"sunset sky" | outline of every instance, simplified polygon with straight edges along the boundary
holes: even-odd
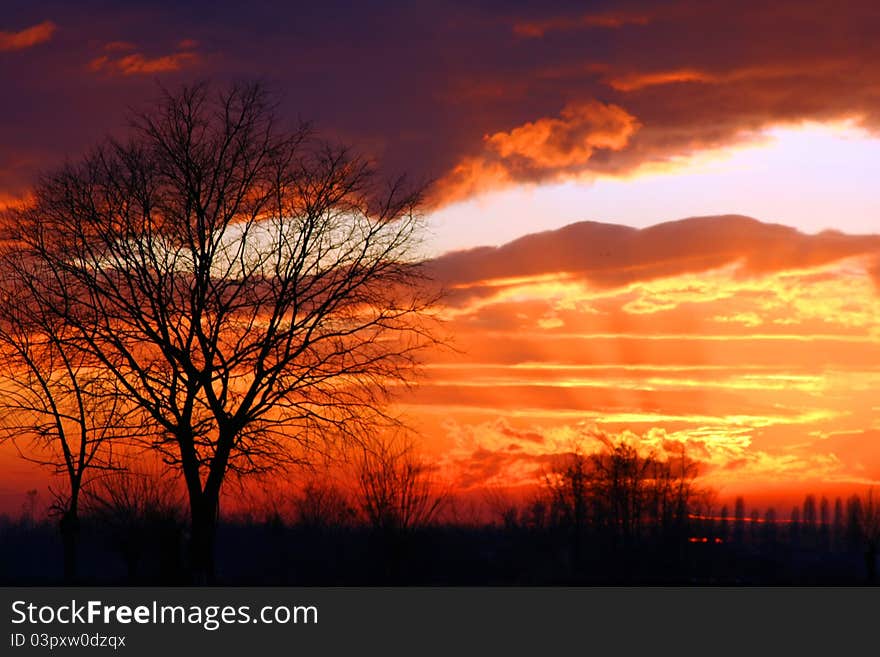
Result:
[[[423,445],[461,490],[533,482],[554,454],[607,435],[660,451],[684,442],[719,493],[768,500],[811,492],[838,494],[880,482],[880,260],[880,193],[880,5],[873,1],[837,3],[812,0],[765,2],[476,2],[322,3],[133,1],[32,2],[0,0],[0,207],[24,199],[37,173],[79,155],[107,133],[123,135],[126,108],[140,106],[166,87],[198,79],[265,79],[282,95],[282,115],[312,120],[319,130],[375,158],[384,171],[432,182],[425,251],[432,272],[449,292],[438,312],[455,347],[429,355],[421,385],[398,401],[400,409],[423,437]],[[17,510],[26,489],[44,481],[7,446],[0,453],[0,509]]]

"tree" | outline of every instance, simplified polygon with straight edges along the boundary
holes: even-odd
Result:
[[[300,527],[311,530],[317,530],[340,527],[350,523],[354,516],[354,512],[345,493],[341,488],[326,480],[316,477],[312,477],[306,481],[293,499],[293,521]]]
[[[765,512],[763,525],[764,533],[763,539],[766,547],[774,548],[777,540],[777,513],[774,507],[769,507]]]
[[[819,510],[819,545],[821,550],[825,551],[829,551],[831,547],[831,533],[830,510],[830,503],[826,496],[823,495],[820,501]]]
[[[729,509],[727,505],[723,505],[720,512],[719,532],[720,538],[726,543],[729,539]]]
[[[746,511],[744,499],[742,496],[737,496],[734,505],[734,517],[733,538],[734,542],[740,545],[744,542],[745,532],[745,523]]]
[[[77,573],[81,493],[87,487],[91,473],[113,467],[109,439],[119,432],[123,417],[123,409],[112,382],[105,379],[95,367],[95,362],[68,346],[72,331],[50,308],[30,294],[37,274],[32,264],[8,250],[2,254],[5,266],[0,284],[0,375],[4,391],[0,404],[0,438],[13,441],[20,455],[28,460],[50,468],[64,480],[63,488],[56,491],[52,510],[58,514],[63,553],[63,571],[66,581],[75,580]]]
[[[818,520],[816,499],[814,495],[808,494],[805,498],[803,505],[802,520],[802,528],[807,544],[813,547],[816,542],[817,526]]]
[[[862,499],[860,519],[860,526],[864,548],[864,556],[868,582],[873,584],[876,580],[878,548],[880,550],[880,502],[874,494],[872,487]]]
[[[549,500],[551,516],[556,524],[569,533],[572,564],[577,571],[580,567],[582,558],[584,535],[589,522],[599,525],[605,522],[603,501],[595,495],[595,459],[582,451],[580,447],[576,447],[570,452],[559,456],[550,472],[544,474],[544,483]]]
[[[862,516],[863,512],[862,505],[862,501],[860,495],[854,494],[849,497],[846,502],[846,528],[845,532],[847,549],[852,552],[858,552],[862,543],[862,525],[863,521]]]
[[[801,526],[800,509],[796,506],[791,510],[789,525],[789,541],[793,547],[800,547],[801,535]]]
[[[749,526],[750,530],[749,535],[749,541],[754,546],[758,544],[760,536],[760,514],[757,508],[752,508],[750,515]]]
[[[652,454],[642,457],[636,448],[622,441],[609,445],[605,451],[597,453],[592,456],[594,475],[592,483],[592,492],[600,510],[597,516],[602,518],[605,529],[609,531],[615,547],[631,548],[641,535],[645,513],[648,508],[647,500],[651,473],[656,457]]]
[[[374,445],[365,447],[357,464],[358,503],[363,516],[371,527],[386,536],[402,535],[434,522],[445,504],[446,497],[437,484],[428,463],[416,454],[411,441],[377,440]]]
[[[833,547],[834,551],[839,552],[843,550],[845,545],[846,527],[843,502],[841,498],[837,497],[834,504],[833,529],[832,535],[833,537]]]
[[[651,481],[649,488],[654,525],[661,536],[681,544],[685,537],[693,500],[697,491],[694,482],[699,473],[698,464],[688,456],[686,443],[682,442],[675,446],[667,447],[667,459],[651,457]]]
[[[876,579],[878,549],[880,551],[880,503],[874,493],[873,487],[864,495],[853,494],[847,501],[847,534],[850,550],[854,552],[861,551],[864,557],[868,583],[874,583]]]
[[[173,480],[163,476],[160,470],[135,467],[113,471],[97,479],[84,495],[89,516],[97,522],[100,531],[122,558],[125,564],[129,581],[134,581],[147,553],[151,551],[159,556],[161,576],[171,581],[177,579],[179,566],[178,561],[180,545],[180,493]]]
[[[391,420],[383,408],[395,386],[407,383],[420,349],[432,341],[423,318],[432,301],[418,263],[421,190],[411,190],[402,179],[385,185],[366,160],[315,137],[307,125],[283,130],[271,96],[259,85],[240,85],[218,91],[207,83],[164,94],[154,109],[134,116],[128,141],[109,140],[80,161],[44,176],[34,189],[32,202],[12,212],[11,241],[39,266],[43,275],[31,293],[41,300],[61,299],[54,312],[76,333],[69,345],[97,360],[150,432],[144,440],[180,471],[187,490],[191,522],[190,566],[196,582],[212,578],[214,540],[221,489],[229,472],[245,476],[309,458],[310,450],[331,439],[357,439],[378,422]]]
[[[550,471],[544,474],[544,483],[552,512],[556,523],[582,531],[590,518],[589,508],[592,482],[594,478],[594,469],[591,457],[583,452],[580,447],[575,447],[572,451],[557,456]]]
[[[693,482],[698,473],[696,464],[688,458],[685,444],[661,459],[655,452],[641,453],[632,444],[599,433],[597,437],[604,446],[598,451],[588,454],[578,445],[568,452],[558,456],[551,470],[544,475],[544,489],[552,522],[567,531],[571,541],[572,563],[578,568],[582,559],[584,539],[589,535],[615,559],[632,556],[627,553],[646,539],[653,540],[655,549],[662,547],[682,552],[694,500],[697,495]]]

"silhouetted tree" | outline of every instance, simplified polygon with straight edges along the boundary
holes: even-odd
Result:
[[[824,551],[828,551],[831,546],[831,528],[830,505],[828,499],[823,495],[820,501],[819,510],[819,547]]]
[[[840,497],[836,497],[834,505],[833,526],[832,535],[833,549],[838,552],[844,549],[846,540],[846,526],[843,501]]]
[[[526,507],[522,515],[521,523],[526,527],[533,530],[542,530],[546,528],[548,515],[547,505],[543,499],[533,499]]]
[[[814,495],[808,494],[805,498],[803,505],[803,523],[806,528],[815,528],[817,521],[817,507]]]
[[[790,517],[789,528],[789,540],[793,547],[799,547],[801,539],[801,526],[800,509],[797,507],[793,507]]]
[[[518,502],[510,495],[509,491],[491,487],[487,487],[483,492],[483,500],[491,513],[493,518],[493,523],[497,519],[506,530],[513,530],[518,529],[521,517],[521,513]]]
[[[733,539],[737,544],[741,544],[744,542],[745,532],[745,525],[746,509],[744,499],[742,496],[737,496],[735,500],[734,511],[734,518]]]
[[[880,502],[875,495],[873,488],[868,490],[861,503],[860,526],[863,544],[865,564],[866,564],[867,581],[872,584],[876,582],[878,548],[880,548]]]
[[[717,492],[709,488],[705,488],[698,491],[693,500],[693,504],[695,515],[699,517],[699,525],[700,533],[708,537],[717,535],[716,516],[720,514],[717,504]]]
[[[777,513],[774,507],[769,507],[765,512],[764,516],[763,533],[763,539],[766,546],[774,546],[777,540]]]
[[[639,454],[636,448],[624,442],[609,445],[606,450],[592,455],[593,472],[591,491],[597,507],[597,515],[605,530],[612,537],[612,544],[619,547],[629,548],[640,538],[648,507],[650,476],[655,458],[653,454],[644,457]]]
[[[353,519],[355,511],[349,501],[348,497],[340,487],[317,478],[310,478],[293,498],[293,519],[296,524],[307,529],[322,529],[340,527],[350,523]]]
[[[758,545],[760,538],[760,514],[757,508],[753,508],[750,514],[750,518],[749,527],[750,527],[749,538],[752,545]]]
[[[25,492],[24,500],[21,507],[21,521],[24,526],[30,528],[34,527],[38,521],[38,507],[39,493],[37,489],[31,489]]]
[[[666,463],[673,481],[674,501],[673,531],[675,539],[683,545],[684,540],[687,536],[688,528],[694,500],[699,493],[694,483],[699,473],[698,463],[688,456],[686,443],[682,442],[678,445],[677,455],[670,452]]]
[[[436,520],[446,501],[446,492],[440,489],[429,463],[417,455],[410,441],[376,440],[372,446],[364,448],[357,466],[358,504],[365,520],[376,530],[387,535],[404,534],[428,525]]]
[[[172,582],[178,577],[179,562],[182,497],[176,487],[176,479],[165,476],[158,470],[152,471],[141,469],[117,471],[98,478],[85,493],[87,512],[96,521],[99,531],[107,537],[112,547],[123,559],[129,580],[134,582],[145,556],[152,550],[157,553],[162,577]]]
[[[729,518],[729,509],[727,505],[723,505],[720,512],[719,529],[718,534],[721,539],[726,542],[730,539]]]
[[[653,452],[643,454],[630,444],[599,435],[605,447],[588,455],[578,448],[559,456],[551,471],[544,476],[551,522],[569,534],[573,565],[578,569],[582,556],[584,543],[590,535],[611,559],[628,558],[631,549],[643,541],[651,541],[676,549],[682,557],[694,498],[697,493],[693,483],[697,473],[696,464],[689,459],[684,445],[662,458]]]
[[[596,474],[594,460],[577,448],[569,453],[560,456],[549,473],[545,474],[544,483],[549,495],[551,515],[556,525],[561,527],[570,534],[570,542],[572,563],[578,569],[582,556],[582,546],[590,516],[597,523],[604,523],[606,509],[603,501],[596,497],[591,498],[596,492],[593,481]]]
[[[544,473],[543,481],[549,500],[555,524],[572,525],[585,525],[589,517],[590,489],[591,480],[594,475],[592,459],[578,447],[570,452],[557,455],[549,472]]]
[[[108,141],[82,160],[43,177],[33,190],[33,201],[11,213],[10,242],[44,272],[30,292],[71,329],[70,345],[99,362],[103,372],[115,380],[126,403],[140,410],[138,425],[149,428],[148,444],[180,470],[188,494],[191,530],[190,566],[196,582],[211,579],[218,500],[227,474],[250,475],[302,459],[320,442],[342,438],[359,439],[380,422],[391,421],[382,408],[394,386],[407,381],[419,349],[430,341],[421,312],[431,305],[419,266],[420,193],[397,181],[385,186],[365,159],[316,138],[306,126],[282,129],[270,96],[258,85],[241,85],[218,91],[204,83],[165,94],[153,110],[135,115],[128,141]]]
[[[815,546],[817,531],[817,524],[818,520],[816,499],[814,495],[808,494],[805,498],[803,505],[802,522],[802,533],[807,544],[811,547]]]
[[[862,543],[862,499],[857,495],[852,495],[847,499],[846,506],[846,539],[847,547],[850,552],[856,553],[860,551]]]
[[[76,579],[80,521],[80,497],[92,473],[112,467],[110,438],[119,435],[123,418],[122,407],[113,382],[104,377],[94,361],[70,346],[73,332],[41,298],[34,299],[31,291],[40,274],[35,265],[7,248],[0,256],[0,377],[3,393],[0,397],[0,440],[11,440],[23,458],[49,468],[64,481],[62,489],[53,491],[56,499],[51,510],[58,514],[63,550],[63,572],[67,581]]]

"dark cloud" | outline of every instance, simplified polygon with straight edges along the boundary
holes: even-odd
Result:
[[[856,0],[843,6],[824,0],[734,3],[690,0],[667,2],[594,2],[586,12],[581,2],[463,2],[355,4],[338,1],[319,3],[252,1],[180,2],[144,0],[123,3],[8,0],[0,30],[0,72],[7,100],[0,108],[0,139],[4,153],[0,168],[0,193],[13,194],[27,186],[37,168],[26,155],[40,152],[39,166],[50,166],[87,148],[102,134],[119,128],[124,110],[156,95],[156,79],[172,85],[197,75],[225,80],[260,76],[284,92],[283,111],[291,118],[313,118],[322,129],[380,158],[387,169],[440,180],[435,198],[439,203],[505,184],[598,174],[626,174],[648,164],[748,139],[768,124],[853,117],[872,130],[880,124],[880,9],[874,1]],[[29,162],[9,169],[10,161]]]
[[[746,273],[761,273],[816,266],[852,256],[865,255],[874,257],[880,254],[880,236],[857,236],[828,231],[815,235],[804,234],[793,228],[763,223],[742,215],[698,217],[663,223],[643,229],[593,222],[580,222],[559,229],[526,236],[499,247],[485,247],[449,253],[434,260],[430,266],[435,277],[449,285],[476,285],[472,288],[453,293],[453,297],[479,296],[493,290],[479,282],[563,272],[575,274],[596,285],[615,286],[690,272],[697,272],[741,262]]]

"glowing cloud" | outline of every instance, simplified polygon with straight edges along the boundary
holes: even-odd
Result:
[[[508,131],[500,131],[484,137],[482,155],[466,157],[445,179],[439,182],[437,194],[446,201],[490,188],[502,186],[520,180],[556,180],[578,172],[587,164],[597,150],[616,151],[623,150],[639,127],[638,120],[620,106],[591,100],[566,105],[557,117],[544,117],[518,126]]]
[[[825,233],[811,236],[741,217],[703,217],[637,230],[589,222],[526,237],[496,249],[486,248],[446,255],[435,262],[435,272],[452,284],[441,313],[456,337],[457,355],[437,354],[419,388],[404,397],[406,413],[431,427],[440,458],[462,487],[534,485],[553,458],[581,441],[588,449],[598,448],[597,434],[661,453],[684,446],[708,484],[731,491],[825,481],[852,486],[880,480],[877,459],[865,459],[872,449],[854,436],[875,441],[880,418],[873,394],[880,380],[880,303],[873,273],[880,250],[880,237]]]
[[[607,12],[609,13],[587,14],[570,17],[558,17],[535,21],[526,21],[516,22],[513,27],[513,32],[520,37],[533,38],[544,37],[547,33],[557,31],[569,31],[593,28],[618,28],[628,25],[645,25],[651,20],[647,14],[621,13]]]
[[[88,67],[91,72],[102,72],[127,76],[152,74],[177,71],[195,65],[199,60],[199,55],[191,49],[197,46],[197,42],[190,40],[184,40],[179,43],[180,51],[167,55],[150,57],[138,52],[116,56],[109,54],[97,57],[90,62]],[[133,43],[115,41],[105,45],[104,50],[109,53],[130,51],[135,48]]]
[[[26,49],[46,42],[50,40],[57,29],[56,24],[51,21],[46,21],[17,32],[4,31],[0,31],[0,51],[13,51]]]

